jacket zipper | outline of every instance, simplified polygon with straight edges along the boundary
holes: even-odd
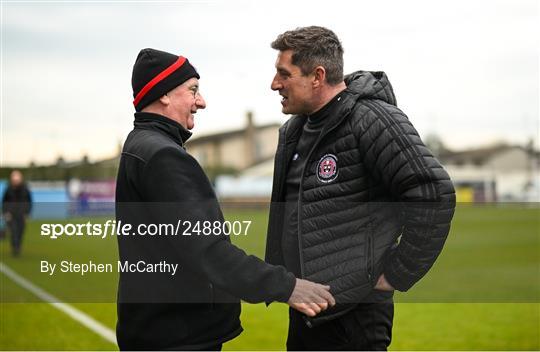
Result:
[[[274,194],[272,194],[270,205],[270,211],[272,214],[272,207],[276,207],[275,211],[281,212],[279,204],[281,195],[283,190],[283,181],[285,172],[285,168],[282,161],[281,163],[276,163],[275,168],[276,166],[275,174],[278,179],[273,181],[277,187],[274,200]],[[282,147],[282,154],[287,155],[286,141],[287,129],[279,136],[278,143],[278,150]],[[275,214],[270,220],[271,221],[270,225],[271,227],[269,233],[274,233],[279,228],[280,220]],[[278,205],[274,205],[275,202]],[[284,265],[283,261],[281,264]]]
[[[366,267],[367,277],[370,284],[373,285],[374,274],[373,271],[373,263],[374,251],[373,240],[371,234],[372,233],[368,233],[366,240],[366,252],[367,250],[366,257]]]
[[[278,200],[280,196],[283,189],[282,180],[283,182],[284,173],[285,169],[281,163],[280,163],[275,166],[280,168],[277,170],[276,174],[279,178],[279,182],[277,182],[278,189],[276,193],[276,201]],[[284,154],[286,155],[286,136],[287,132],[285,131],[284,130],[283,136],[282,149]]]

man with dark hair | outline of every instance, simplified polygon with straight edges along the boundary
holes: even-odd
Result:
[[[298,277],[329,284],[337,304],[313,318],[291,310],[287,346],[288,350],[386,350],[391,341],[393,314],[393,290],[407,291],[428,272],[441,251],[449,231],[455,205],[454,189],[448,175],[424,144],[405,114],[397,108],[394,94],[385,72],[357,71],[343,78],[343,49],[337,36],[327,28],[312,26],[289,31],[278,36],[271,46],[278,51],[275,74],[270,88],[282,96],[282,113],[294,115],[281,127],[275,161],[274,178],[266,251],[266,262],[284,266]]]
[[[25,226],[26,222],[26,218],[30,213],[32,206],[32,199],[31,194],[24,180],[22,173],[18,170],[13,170],[10,174],[9,183],[2,199],[2,209],[3,215],[10,233],[12,256],[17,257],[20,255]]]
[[[121,271],[119,283],[117,337],[121,350],[154,350],[163,349],[220,350],[222,344],[241,333],[239,297],[249,302],[277,301],[284,302],[310,316],[314,316],[335,303],[329,287],[296,278],[281,266],[270,265],[232,245],[225,233],[223,216],[212,186],[198,163],[183,147],[194,126],[194,114],[207,105],[199,91],[199,74],[186,58],[154,49],[142,49],[133,68],[132,82],[135,111],[134,129],[128,136],[123,148],[117,179],[116,196],[116,216],[119,223],[131,225],[136,232],[153,224],[162,228],[183,225],[178,234],[144,235],[144,232],[118,237],[119,251],[121,263],[140,263],[166,265],[177,267],[172,274],[163,271],[147,273]],[[211,224],[210,232],[197,233],[194,228],[198,225],[207,228]]]

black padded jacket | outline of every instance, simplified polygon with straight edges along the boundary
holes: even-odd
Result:
[[[365,299],[372,292],[378,278],[383,272],[391,285],[398,290],[406,291],[425,275],[432,266],[442,249],[448,234],[455,207],[455,192],[449,176],[425,145],[407,117],[396,105],[396,100],[391,86],[384,72],[370,72],[358,71],[346,77],[345,82],[347,86],[308,156],[301,180],[298,201],[298,234],[301,278],[329,285],[338,304],[312,319],[305,319],[310,326],[338,317]],[[273,264],[283,264],[281,245],[285,177],[305,120],[305,116],[292,116],[280,129],[274,169],[274,179],[266,248],[266,261]]]

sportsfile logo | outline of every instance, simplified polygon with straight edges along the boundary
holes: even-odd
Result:
[[[190,236],[194,235],[199,236],[217,236],[222,235],[247,236],[252,220],[234,221],[189,221],[179,219],[176,224],[139,224],[134,228],[132,224],[114,220],[108,220],[103,223],[93,223],[89,221],[85,223],[45,223],[41,225],[40,232],[41,236],[46,236],[52,239],[56,239],[67,236],[67,237],[88,236],[101,238],[103,239],[109,236],[133,236],[137,235],[144,236]]]
[[[41,230],[40,232],[41,236],[48,236],[52,239],[56,239],[63,236],[94,236],[104,238],[110,235],[131,235],[132,225],[130,224],[123,224],[120,220],[117,225],[116,220],[108,220],[104,223],[92,223],[89,221],[85,223],[68,223],[64,224],[56,223],[45,223],[41,225]]]

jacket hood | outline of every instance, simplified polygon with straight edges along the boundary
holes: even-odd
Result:
[[[380,99],[391,105],[397,106],[396,99],[391,85],[386,74],[381,71],[357,71],[345,76],[344,80],[349,90],[359,95],[359,98]]]

